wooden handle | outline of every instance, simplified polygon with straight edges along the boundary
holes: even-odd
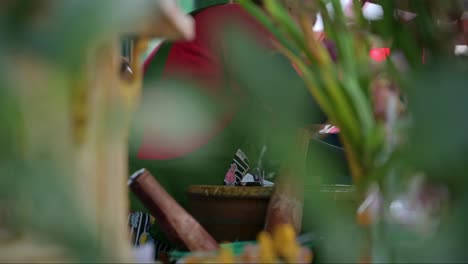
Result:
[[[129,181],[128,184],[133,193],[137,196],[156,219],[162,230],[172,242],[184,246],[191,251],[213,251],[219,248],[217,243],[213,237],[184,209],[174,200],[147,170],[143,169],[134,174]]]
[[[288,224],[294,227],[296,234],[300,233],[302,225],[304,183],[305,163],[309,143],[312,133],[309,129],[301,129],[296,136],[294,152],[296,152],[292,159],[286,160],[280,173],[275,183],[275,187],[268,207],[265,225],[265,230],[271,232],[279,225]]]
[[[265,230],[271,233],[278,226],[286,224],[293,226],[294,230],[299,233],[302,227],[303,202],[302,191],[294,192],[290,191],[297,188],[296,183],[291,183],[286,180],[290,177],[286,175],[280,175],[285,180],[276,183],[275,188],[268,207],[265,225]]]

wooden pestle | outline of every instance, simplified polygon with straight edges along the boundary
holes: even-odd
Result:
[[[312,132],[311,129],[301,129],[296,136],[294,148],[296,160],[286,160],[283,165],[276,181],[273,193],[268,206],[265,225],[265,230],[272,233],[275,227],[284,224],[292,225],[297,235],[300,233],[302,225],[303,205],[304,199],[303,195],[304,191],[304,183],[305,165],[308,147]]]
[[[184,209],[175,201],[146,169],[141,169],[130,177],[128,185],[134,194],[142,201],[145,206],[155,218],[162,230],[173,243],[179,244],[184,246],[191,251],[213,251],[219,248],[217,243],[213,237]]]

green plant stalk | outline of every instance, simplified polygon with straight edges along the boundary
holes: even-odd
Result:
[[[329,97],[327,91],[320,87],[324,86],[316,77],[310,70],[310,68],[299,58],[283,47],[278,47],[279,51],[285,55],[288,59],[298,67],[309,91],[314,97],[317,101],[322,109],[327,114],[334,124],[342,124],[344,123],[340,117],[340,115],[336,114],[336,108],[331,107],[333,104],[332,98]],[[343,125],[340,129],[347,132],[346,134],[350,134],[347,126]]]
[[[332,97],[332,101],[338,109],[339,115],[346,117],[340,124],[346,131],[348,127],[350,128],[351,140],[353,142],[358,142],[360,139],[358,130],[354,128],[353,121],[355,120],[350,112],[344,110],[352,108],[347,99],[341,91],[339,83],[334,80],[339,80],[338,74],[334,68],[334,64],[331,59],[329,52],[319,42],[312,34],[310,26],[310,20],[305,14],[301,14],[300,23],[304,35],[307,40],[307,46],[314,55],[317,60],[317,65],[322,67],[322,69],[317,68],[313,69],[309,68],[311,72],[315,71],[319,72],[325,82],[325,86],[328,91],[328,94]]]
[[[359,36],[355,41],[357,42],[355,46],[355,52],[357,64],[359,69],[368,69],[363,71],[359,72],[358,80],[359,84],[358,84],[360,89],[365,96],[367,95],[367,100],[369,93],[369,85],[371,77],[371,69],[369,63],[369,51],[371,47],[368,40],[364,37]]]
[[[309,37],[309,47],[316,49],[315,56],[317,58],[321,58],[317,61],[321,67],[326,69],[320,70],[324,83],[329,95],[330,95],[333,103],[338,109],[334,110],[338,112],[335,117],[333,111],[326,111],[329,117],[346,133],[343,133],[350,136],[345,141],[349,141],[348,146],[352,146],[356,148],[361,144],[357,142],[361,142],[362,136],[359,132],[360,126],[356,126],[354,120],[357,118],[353,118],[351,111],[346,111],[343,109],[352,109],[352,105],[347,100],[347,99],[341,91],[340,85],[336,81],[338,78],[337,74],[332,74],[336,71],[332,67],[331,60],[328,53],[322,45],[319,45],[315,39]],[[301,25],[306,36],[311,35],[307,33],[307,26],[303,16],[301,20]],[[319,85],[309,86],[309,90],[313,91],[314,87],[319,89]],[[360,100],[363,106],[368,105],[362,100]],[[352,152],[356,153],[362,152],[358,149]],[[305,72],[309,72],[307,68],[302,71]],[[352,169],[355,171],[362,171],[359,169]],[[351,154],[350,156],[356,156],[356,154]],[[353,165],[353,167],[359,167],[361,166]],[[299,64],[296,60],[294,63]],[[321,104],[322,108],[325,105]],[[361,107],[361,114],[363,112]],[[370,115],[371,119],[372,121],[372,115]],[[356,158],[349,158],[353,160]],[[354,160],[353,163],[357,163]],[[354,174],[360,174],[359,172]]]
[[[323,110],[329,117],[333,123],[338,124],[343,124],[342,119],[339,118],[335,111],[331,106],[328,99],[320,88],[319,82],[318,82],[305,63],[289,51],[283,47],[279,47],[280,51],[294,63],[295,63],[298,68],[302,72],[304,80],[309,90],[316,99],[320,106]],[[353,178],[356,183],[360,181],[362,177],[363,173],[363,165],[359,162],[358,155],[356,152],[356,145],[353,145],[352,140],[346,135],[350,134],[347,127],[345,126],[339,128],[343,131],[340,136],[345,147],[345,153],[347,157],[351,173]]]
[[[309,90],[325,113],[333,113],[333,108],[331,108],[331,103],[325,92],[319,88],[320,84],[313,74],[311,74],[306,64],[298,57],[285,47],[277,45],[277,49],[284,55],[293,63],[296,65],[301,73],[304,80]]]
[[[355,105],[357,117],[360,120],[358,128],[353,124],[345,121],[351,120],[349,111],[344,112],[345,116],[339,113],[335,117],[330,112],[329,115],[344,132],[341,136],[347,147],[346,154],[350,163],[351,170],[354,178],[359,179],[363,173],[363,166],[357,157],[359,151],[363,154],[367,152],[365,148],[360,151],[358,146],[363,144],[358,144],[361,140],[361,136],[365,136],[371,134],[371,129],[375,126],[371,106],[366,100],[366,98],[359,86],[359,82],[348,76],[357,76],[357,69],[356,64],[353,59],[353,50],[354,44],[348,32],[343,33],[349,43],[341,42],[339,47],[344,59],[345,71],[345,80],[341,83],[344,89],[348,94],[354,104],[348,105],[345,97],[337,90],[340,85],[336,82],[337,76],[330,76],[333,69],[326,63],[319,65],[326,68],[321,71],[326,87],[331,95],[336,100],[333,100],[337,106],[343,106],[344,109],[351,109]],[[338,11],[337,17],[344,17],[338,3],[334,2],[334,8]],[[316,54],[325,53],[324,49],[319,45],[309,45],[309,47],[313,47],[319,50]],[[301,20],[303,30],[307,37],[306,27],[302,18]],[[338,23],[344,24],[344,20],[337,19]],[[357,138],[354,134],[354,128],[356,131]],[[344,119],[337,118],[342,115]],[[311,38],[307,40],[314,42]],[[311,91],[313,87],[308,86]],[[361,129],[362,134],[358,133]],[[325,61],[319,60],[319,63]]]
[[[275,23],[273,23],[272,19],[266,15],[264,11],[255,5],[253,3],[251,0],[239,0],[239,4],[248,12],[254,17],[266,28],[273,34],[277,41],[279,41],[282,45],[290,50],[295,54],[300,54],[299,49],[286,40],[288,39],[281,30],[279,30]]]
[[[364,137],[368,135],[370,130],[375,126],[375,122],[371,105],[364,95],[362,94],[362,90],[360,89],[358,80],[352,76],[351,78],[345,77],[343,85],[347,89],[352,101],[354,106],[356,107],[358,116],[361,124],[360,128]]]
[[[304,53],[309,60],[313,60],[314,57],[307,47],[306,44],[305,39],[300,29],[295,21],[291,17],[283,7],[279,4],[277,0],[265,0],[265,6],[267,10],[271,15],[274,20],[278,23],[280,28],[292,39],[297,47],[304,52]]]
[[[317,70],[323,74],[318,74],[324,82],[322,86],[316,79],[316,77],[310,78],[315,75],[308,66],[299,58],[293,55],[293,54],[282,49],[283,54],[290,59],[290,61],[298,67],[303,75],[304,78],[309,78],[314,81],[310,82],[306,82],[307,86],[314,97],[318,96],[318,91],[322,89],[325,92],[320,92],[320,97],[328,98],[325,99],[316,98],[322,108],[331,119],[333,119],[335,124],[340,126],[340,129],[348,132],[353,146],[358,146],[361,139],[359,131],[354,124],[355,119],[350,111],[346,110],[351,108],[351,106],[344,95],[340,91],[339,84],[334,81],[338,78],[332,74],[336,71],[330,65],[323,70]],[[322,46],[321,50],[316,52],[321,53],[327,52]],[[330,108],[331,104],[336,108]]]
[[[348,163],[353,181],[357,186],[361,181],[365,173],[364,166],[360,161],[361,160],[357,157],[359,156],[345,135],[345,133],[340,133],[339,137],[340,137],[346,157],[348,161]]]
[[[326,6],[323,2],[320,1],[320,8],[326,33],[334,39],[340,39],[335,44],[337,48],[338,55],[340,59],[340,63],[344,66],[345,72],[348,73],[354,74],[357,69],[353,67],[354,59],[352,49],[353,51],[353,44],[351,40],[352,39],[348,30],[343,30],[347,28],[343,17],[344,15],[341,9],[340,3],[336,1],[332,1],[332,5],[334,10],[334,16],[332,20]]]
[[[327,8],[324,2],[319,0],[318,3],[320,12],[323,20],[324,26],[324,30],[327,36],[331,39],[338,39],[336,32],[332,29],[334,28],[329,26],[332,21],[327,10]]]
[[[367,22],[365,18],[364,17],[362,10],[362,4],[360,0],[353,0],[353,9],[354,21],[357,25],[358,27],[362,28],[366,23]]]
[[[347,41],[338,45],[338,52],[345,60],[341,62],[345,68],[346,77],[341,81],[328,52],[316,39],[311,37],[310,29],[305,25],[307,21],[303,14],[300,28],[276,0],[265,0],[266,8],[270,13],[272,17],[265,15],[262,10],[245,1],[241,1],[242,5],[280,40],[281,45],[277,45],[279,50],[293,63],[298,67],[302,74],[309,91],[316,99],[322,109],[334,124],[340,127],[342,131],[340,135],[346,148],[345,152],[348,159],[351,171],[354,179],[361,179],[365,165],[360,161],[359,156],[364,156],[367,152],[364,142],[365,136],[370,134],[373,127],[375,126],[371,106],[367,101],[359,82],[356,78],[358,70],[357,64],[353,57],[353,49],[356,44],[349,32],[340,31]],[[295,48],[302,50],[311,63],[307,66]],[[332,35],[337,36],[335,31],[327,26],[327,30]],[[276,21],[279,25],[280,31],[271,20]],[[325,19],[330,20],[326,11]],[[323,4],[321,9],[326,10]],[[344,23],[343,19],[337,21]],[[338,15],[342,14],[341,9]]]
[[[355,57],[354,48],[356,44],[352,36],[348,30],[337,30],[340,34],[340,40],[335,44],[339,47],[338,51],[340,55],[341,64],[344,65],[344,76],[343,87],[352,101],[352,105],[356,108],[357,117],[359,121],[360,129],[364,131],[363,135],[366,136],[374,124],[372,110],[370,106],[367,102],[366,98],[359,86],[359,82],[355,79],[358,75],[359,66]],[[345,28],[347,27],[344,19],[344,15],[339,1],[332,1],[333,7],[335,11],[334,20],[331,20],[325,7],[323,4],[321,8],[325,8],[322,13],[326,14],[324,19],[325,27],[330,27],[327,25],[332,25],[339,29]]]
[[[328,64],[327,71],[320,71],[326,73],[324,78],[325,82],[325,86],[328,90],[329,94],[333,97],[333,105],[335,105],[339,115],[344,117],[340,123],[341,129],[345,130],[349,130],[353,141],[358,141],[360,137],[359,134],[358,127],[353,126],[355,118],[353,118],[350,112],[344,109],[350,109],[351,105],[347,101],[345,96],[339,92],[339,87],[337,83],[333,81],[338,76],[329,76],[335,72],[332,68],[331,58],[327,60],[328,53],[322,45],[314,45],[317,49],[317,54],[321,54],[324,63]],[[306,52],[307,57],[313,61],[314,57],[307,48],[304,37],[297,25],[286,12],[278,3],[278,1],[270,0],[265,1],[267,10],[272,14],[273,19],[276,19],[280,25],[286,25],[284,28],[286,32],[295,40],[297,46]],[[251,15],[263,17],[258,20],[267,27],[272,26],[267,17],[263,14],[261,10],[257,10],[258,12],[254,11]],[[250,4],[248,11],[252,11],[256,9]],[[241,1],[242,4],[248,6],[245,1]],[[320,88],[320,85],[315,86]],[[284,45],[287,47],[291,45]],[[297,61],[301,61],[299,58]],[[330,111],[329,114],[333,114]]]
[[[343,85],[336,81],[338,76],[334,76],[330,73],[335,70],[331,68],[326,68],[321,71],[323,80],[324,80],[324,85],[329,94],[331,98],[332,103],[334,107],[335,111],[329,114],[340,116],[340,122],[335,124],[346,131],[346,129],[349,133],[349,137],[353,143],[357,143],[351,145],[357,146],[362,139],[361,135],[357,116],[353,115],[353,111],[349,111],[354,108],[353,107],[348,100],[343,92]]]
[[[302,13],[299,20],[302,31],[305,36],[306,46],[313,55],[314,57],[311,62],[312,66],[315,60],[317,65],[332,65],[333,62],[329,53],[325,51],[325,49],[317,39],[314,35],[310,26],[312,22],[310,18],[307,14]]]

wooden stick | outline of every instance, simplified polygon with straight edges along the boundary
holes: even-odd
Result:
[[[173,242],[184,246],[191,251],[213,251],[219,248],[217,243],[213,237],[184,209],[175,201],[146,169],[142,169],[134,174],[128,182],[130,188],[139,198],[156,219],[163,232],[167,235],[169,239]]]
[[[301,129],[297,136],[294,150],[297,151],[294,156],[298,159],[292,160],[287,160],[284,165],[278,178],[275,184],[275,188],[271,198],[267,212],[265,227],[266,231],[271,232],[279,225],[288,224],[293,226],[297,234],[300,233],[302,225],[304,183],[305,163],[311,132],[307,129]]]

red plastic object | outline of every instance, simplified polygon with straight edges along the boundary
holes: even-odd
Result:
[[[372,59],[377,62],[382,62],[386,60],[390,55],[390,49],[388,48],[374,48],[370,50],[369,54]]]

